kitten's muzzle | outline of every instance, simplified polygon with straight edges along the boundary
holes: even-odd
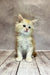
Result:
[[[28,32],[28,28],[27,27],[25,32]]]

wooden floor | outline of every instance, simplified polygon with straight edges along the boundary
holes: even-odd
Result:
[[[24,60],[20,62],[16,62],[15,57],[15,52],[13,51],[0,51],[0,75],[50,75],[50,52],[49,51],[43,52],[45,51],[41,52],[37,52],[38,54],[39,55],[35,58],[32,59],[34,60],[30,63],[29,63]]]

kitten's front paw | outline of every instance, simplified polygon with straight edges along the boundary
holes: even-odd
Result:
[[[32,60],[32,58],[31,57],[27,57],[26,60],[27,62],[31,62]]]
[[[22,57],[18,57],[17,56],[16,61],[22,61]]]

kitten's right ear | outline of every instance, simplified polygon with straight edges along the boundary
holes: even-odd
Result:
[[[22,15],[19,14],[18,17],[20,23],[23,19]]]

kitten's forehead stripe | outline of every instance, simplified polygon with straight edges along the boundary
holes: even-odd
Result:
[[[24,20],[29,24],[31,21],[27,19]]]

